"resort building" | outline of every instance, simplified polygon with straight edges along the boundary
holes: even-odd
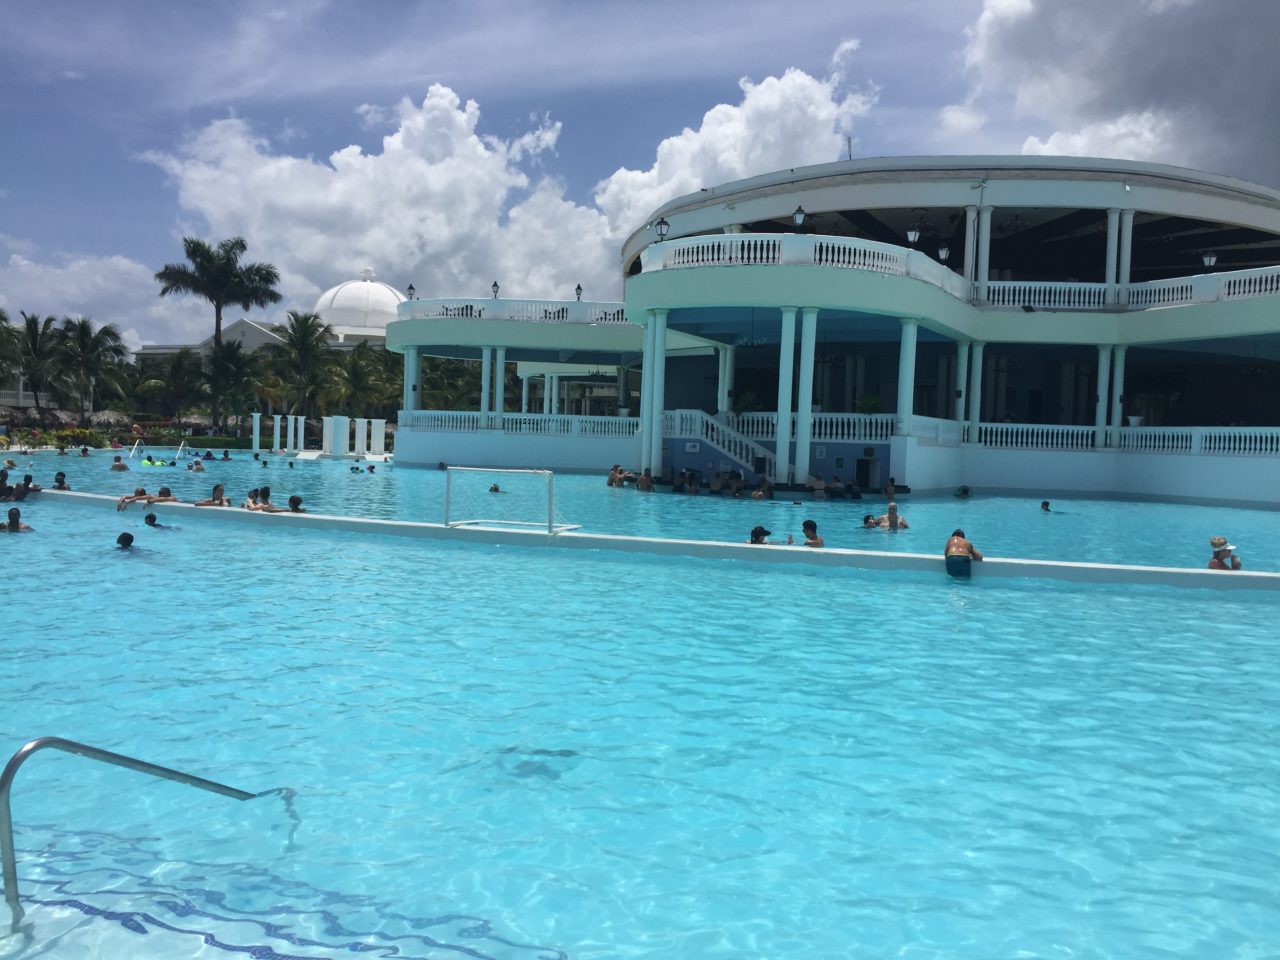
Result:
[[[396,445],[401,462],[597,468],[616,462],[666,475],[682,469],[741,472],[779,484],[808,484],[820,476],[877,488],[890,476],[916,490],[948,489],[962,483],[985,488],[1267,501],[1280,476],[1280,191],[1220,176],[1144,162],[1049,157],[947,157],[857,160],[789,170],[705,189],[662,206],[623,245],[624,305],[490,301],[417,300],[402,304],[386,343],[406,355],[405,408]],[[509,415],[499,395],[476,411],[421,411],[414,392],[420,355],[473,356],[499,366],[530,350],[568,362],[613,365],[627,371],[613,425],[590,422],[557,405],[554,379],[543,407]]]

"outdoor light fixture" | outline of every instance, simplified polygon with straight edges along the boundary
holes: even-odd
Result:
[[[938,260],[944,264],[949,259],[950,250],[948,244],[944,242],[939,245],[937,252]]]
[[[1203,263],[1205,267],[1213,267],[1217,261],[1217,256],[1215,252],[1211,251],[1205,251],[1202,256]]]
[[[920,238],[920,231],[917,226],[913,226],[907,230],[906,236],[910,245],[914,246]]]
[[[801,227],[806,219],[806,212],[802,206],[798,205],[792,216],[795,227]]]
[[[654,225],[659,241],[664,240],[669,232],[670,226],[668,222],[665,218],[660,218]]]
[[[582,285],[580,283],[576,285],[575,291],[576,297],[579,302],[582,298],[583,289]]]
[[[407,296],[409,300],[415,299],[416,289],[413,284],[410,284],[407,289]]]
[[[491,285],[491,289],[494,299],[498,298],[500,288],[499,283],[495,280]]]

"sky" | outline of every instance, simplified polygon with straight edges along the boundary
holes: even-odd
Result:
[[[400,290],[413,283],[420,297],[485,296],[496,279],[504,296],[570,298],[580,282],[586,299],[621,300],[620,244],[662,203],[700,188],[784,168],[854,157],[961,154],[1063,154],[1148,160],[1208,170],[1280,188],[1280,59],[1272,49],[1280,28],[1277,0],[651,0],[642,4],[595,0],[367,0],[358,4],[311,0],[207,0],[199,5],[157,0],[46,0],[9,11],[0,43],[0,307],[16,322],[20,311],[116,324],[128,343],[196,343],[212,332],[212,308],[193,297],[159,297],[154,272],[182,258],[182,237],[247,239],[247,260],[275,264],[284,302],[248,315],[262,322],[282,322],[287,309],[311,310],[321,292],[368,269]]]

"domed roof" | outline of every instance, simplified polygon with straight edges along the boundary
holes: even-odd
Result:
[[[346,327],[365,328],[384,330],[388,322],[396,319],[398,304],[408,298],[389,285],[376,279],[373,269],[364,269],[361,279],[342,283],[323,293],[317,301],[314,310],[326,324],[334,328]]]

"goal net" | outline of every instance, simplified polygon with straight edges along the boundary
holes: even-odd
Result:
[[[548,470],[448,467],[446,475],[444,522],[448,527],[467,526],[501,528],[527,528],[542,529],[551,534],[577,529],[576,525],[566,523],[556,510],[553,472]]]

